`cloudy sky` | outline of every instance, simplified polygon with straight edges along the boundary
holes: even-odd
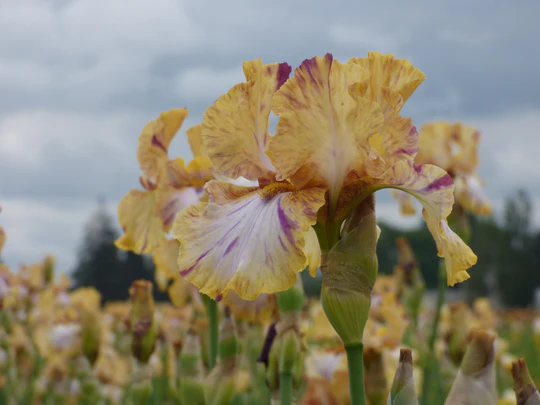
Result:
[[[540,27],[537,23],[540,7],[538,0],[499,2],[484,0],[357,1],[283,0],[260,2],[241,0],[215,1],[197,0],[0,0],[0,207],[0,221],[9,236],[3,257],[9,265],[33,262],[49,252],[57,256],[62,270],[71,270],[84,225],[95,208],[98,196],[106,199],[110,212],[116,212],[116,204],[130,188],[138,187],[137,138],[143,125],[164,110],[179,106],[191,109],[185,128],[200,121],[205,108],[242,78],[241,61],[261,57],[264,62],[288,61],[293,67],[306,58],[330,52],[340,61],[375,50],[406,58],[425,72],[427,78],[407,104],[404,114],[410,115],[418,126],[433,119],[461,120],[477,126],[483,132],[480,174],[486,180],[488,193],[499,213],[505,197],[521,186],[528,188],[536,204],[535,224],[540,226],[540,81],[538,77],[540,62]],[[417,223],[418,218],[402,220],[393,201],[381,194],[378,216],[406,226]],[[173,156],[191,157],[183,131],[172,146]]]

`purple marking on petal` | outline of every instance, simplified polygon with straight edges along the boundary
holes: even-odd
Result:
[[[160,140],[158,140],[155,134],[152,137],[151,144],[155,146],[156,146],[161,149],[166,153],[167,153],[167,149]]]
[[[284,243],[280,235],[278,236],[281,247],[287,252],[289,252],[289,250]]]
[[[248,200],[248,202],[240,207],[236,209],[233,211],[232,211],[226,215],[227,217],[232,215],[236,213],[247,206],[248,205],[252,203],[250,202],[253,202]]]
[[[294,237],[292,233],[292,227],[290,224],[289,218],[286,215],[282,207],[280,202],[278,205],[278,219],[279,217],[281,227],[285,233],[287,237],[287,238],[291,244],[294,244]]]
[[[183,277],[184,277],[190,273],[198,264],[210,251],[210,249],[208,250],[196,260],[194,264],[188,268],[179,272],[179,274]]]
[[[238,241],[239,237],[236,237],[229,245],[226,249],[224,253],[224,256],[228,254],[234,247]]]
[[[222,300],[223,296],[222,294],[218,294],[215,299],[216,302],[220,302]]]
[[[421,190],[421,192],[425,192],[427,193],[438,190],[445,187],[448,187],[454,184],[453,180],[450,175],[447,172],[445,175],[437,179]]]
[[[284,62],[280,63],[278,68],[277,75],[277,86],[276,90],[280,88],[287,80],[289,77],[292,70],[292,67],[288,64]]]

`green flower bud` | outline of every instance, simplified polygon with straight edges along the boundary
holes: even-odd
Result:
[[[363,201],[351,214],[344,223],[340,241],[328,251],[322,254],[321,270],[323,275],[322,296],[322,305],[328,319],[346,346],[362,345],[364,328],[367,321],[371,302],[371,293],[377,276],[378,266],[376,247],[378,234],[377,230],[374,207],[374,197],[370,196]]]

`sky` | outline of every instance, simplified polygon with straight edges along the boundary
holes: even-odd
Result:
[[[540,27],[537,23],[540,1],[497,2],[486,0],[353,1],[283,0],[260,2],[241,0],[216,1],[200,0],[0,0],[0,5],[0,223],[8,235],[2,258],[10,267],[39,260],[47,253],[55,254],[61,271],[72,270],[84,227],[97,207],[98,198],[104,199],[111,214],[124,194],[138,186],[139,169],[136,159],[137,139],[144,124],[169,108],[188,107],[190,114],[172,146],[170,156],[191,157],[184,130],[200,122],[205,109],[236,83],[243,81],[241,62],[261,57],[265,63],[285,61],[296,67],[302,60],[329,52],[342,62],[377,51],[408,59],[428,77],[402,109],[404,116],[411,116],[417,126],[436,119],[457,120],[476,126],[482,133],[479,173],[499,216],[505,199],[521,187],[527,188],[535,204],[535,226],[540,226],[540,79]],[[401,218],[395,203],[382,191],[378,197],[378,217],[405,227],[416,226],[420,218]]]

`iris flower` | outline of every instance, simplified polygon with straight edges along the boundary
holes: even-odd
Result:
[[[148,123],[144,128],[139,138],[137,157],[142,173],[140,182],[144,190],[132,190],[124,196],[118,207],[119,222],[125,232],[115,243],[118,248],[132,251],[138,254],[152,253],[157,246],[167,245],[166,233],[170,231],[176,213],[193,203],[198,203],[202,188],[206,181],[212,177],[209,159],[204,154],[197,139],[200,132],[200,127],[194,127],[188,130],[188,135],[195,158],[186,166],[181,158],[169,159],[168,148],[189,112],[185,109],[174,109],[163,113],[155,120]]]
[[[285,63],[263,64],[261,60],[245,62],[243,66],[246,82],[236,85],[206,110],[202,125],[202,136],[207,154],[216,174],[232,179],[241,177],[257,182],[255,186],[245,187],[214,179],[204,186],[209,200],[192,205],[177,215],[172,232],[180,243],[179,265],[181,275],[210,297],[218,299],[232,289],[243,299],[253,299],[262,293],[271,293],[289,288],[296,282],[296,273],[308,266],[312,274],[320,264],[321,248],[328,251],[339,236],[342,223],[358,204],[380,188],[396,188],[412,194],[424,205],[424,217],[442,255],[446,258],[449,284],[462,281],[468,277],[466,270],[476,262],[476,256],[448,226],[446,219],[452,210],[454,184],[449,174],[435,165],[415,165],[414,158],[418,150],[418,134],[410,118],[403,118],[399,114],[403,104],[424,79],[424,74],[405,60],[394,59],[392,55],[370,53],[367,58],[352,59],[347,63],[340,63],[329,54],[304,61],[289,79],[291,68]],[[279,118],[274,136],[269,134],[269,115],[272,110]]]
[[[455,184],[455,198],[457,203],[467,211],[477,215],[490,215],[492,210],[491,205],[484,194],[482,187],[482,181],[475,175],[478,164],[478,144],[482,135],[474,128],[460,123],[449,123],[440,121],[423,125],[420,132],[420,149],[415,162],[434,164],[444,169],[453,177]]]

